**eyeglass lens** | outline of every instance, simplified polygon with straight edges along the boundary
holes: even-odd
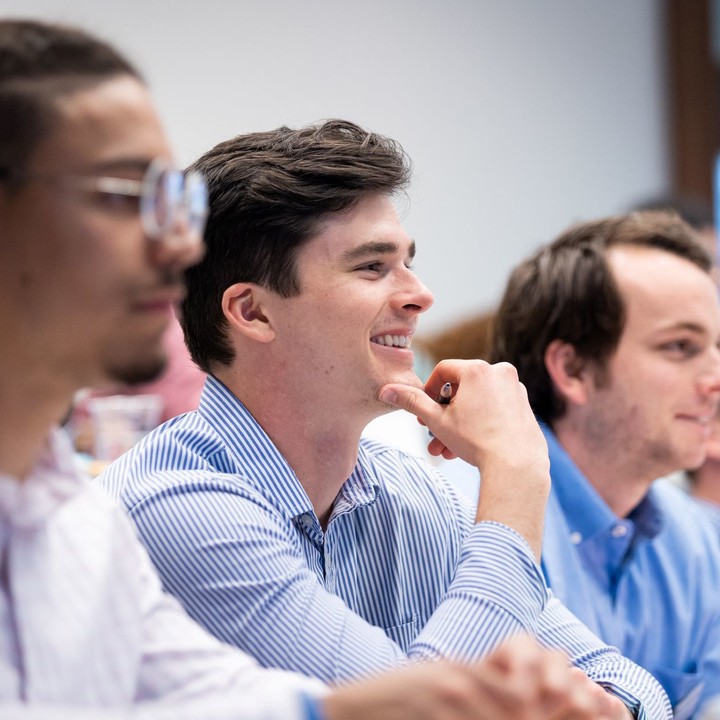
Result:
[[[189,173],[186,177],[181,171],[169,168],[154,162],[148,169],[144,182],[144,188],[142,202],[142,215],[146,230],[152,237],[159,237],[171,231],[180,223],[185,223],[185,230],[195,241],[201,238],[207,214],[207,190],[203,178],[196,173]]]

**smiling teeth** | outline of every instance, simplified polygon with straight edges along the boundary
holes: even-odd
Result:
[[[411,340],[411,336],[389,335],[382,335],[371,338],[371,342],[382,345],[387,346],[406,348],[410,346]]]

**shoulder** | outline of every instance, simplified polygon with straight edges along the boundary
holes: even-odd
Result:
[[[649,494],[658,509],[662,513],[663,525],[669,532],[680,533],[693,537],[717,539],[712,524],[707,515],[696,501],[683,489],[667,479],[658,479],[653,485]]]
[[[120,574],[124,574],[131,569],[135,560],[135,554],[129,549],[140,545],[135,529],[126,514],[95,484],[88,482],[85,487],[62,506],[52,518],[51,527],[56,541],[63,537],[74,545],[73,553],[82,556],[88,569],[100,563],[112,563]],[[129,566],[124,558],[133,558]]]
[[[195,411],[172,419],[158,427],[129,451],[115,461],[97,478],[96,483],[111,497],[129,509],[149,498],[168,493],[191,492],[207,489],[234,492],[248,489],[243,482],[243,476],[219,434]]]
[[[703,573],[710,573],[720,581],[720,538],[712,521],[706,512],[682,489],[667,480],[662,479],[655,482],[649,494],[661,514],[662,528],[655,541],[659,553],[669,556],[669,562],[681,556],[686,565],[701,568]]]

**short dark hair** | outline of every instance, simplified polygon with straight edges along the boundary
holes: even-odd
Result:
[[[688,260],[709,274],[713,263],[710,256],[692,229],[673,211],[644,211],[579,224],[570,228],[553,242],[541,248],[512,272],[495,318],[492,362],[508,361],[517,367],[520,380],[526,386],[531,405],[537,416],[548,422],[562,416],[565,410],[564,400],[556,391],[545,365],[544,355],[549,344],[557,339],[571,344],[580,357],[591,361],[602,371],[619,342],[625,324],[625,310],[622,298],[607,261],[607,249],[617,246],[635,246],[659,249]]]
[[[61,97],[119,75],[129,75],[142,81],[140,74],[123,56],[106,43],[76,28],[30,20],[0,20],[0,172],[6,175],[21,172],[36,146],[52,130],[57,114],[57,100]]]
[[[712,203],[700,195],[688,194],[657,196],[638,203],[631,209],[632,211],[661,210],[675,211],[678,215],[694,229],[700,231],[710,228],[714,228],[714,213]]]
[[[365,130],[351,122],[335,119],[297,129],[283,127],[270,131],[242,135],[217,145],[189,168],[201,172],[208,181],[210,210],[205,232],[206,254],[201,262],[186,271],[187,293],[182,312],[182,322],[187,344],[194,362],[207,373],[215,364],[228,365],[235,355],[228,342],[221,302],[224,291],[236,282],[253,282],[288,298],[300,293],[296,264],[297,250],[315,235],[326,215],[349,210],[368,194],[392,195],[406,188],[410,179],[411,164],[401,145],[391,139]]]

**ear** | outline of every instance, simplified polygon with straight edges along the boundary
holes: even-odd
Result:
[[[588,401],[588,383],[592,382],[592,374],[588,370],[586,361],[577,354],[574,346],[557,338],[551,342],[546,349],[544,359],[547,371],[558,392],[571,404],[582,405]]]
[[[265,300],[268,290],[252,283],[237,283],[227,288],[223,294],[222,301],[222,307],[224,316],[233,329],[258,342],[271,342],[275,336],[275,330],[265,311]]]

